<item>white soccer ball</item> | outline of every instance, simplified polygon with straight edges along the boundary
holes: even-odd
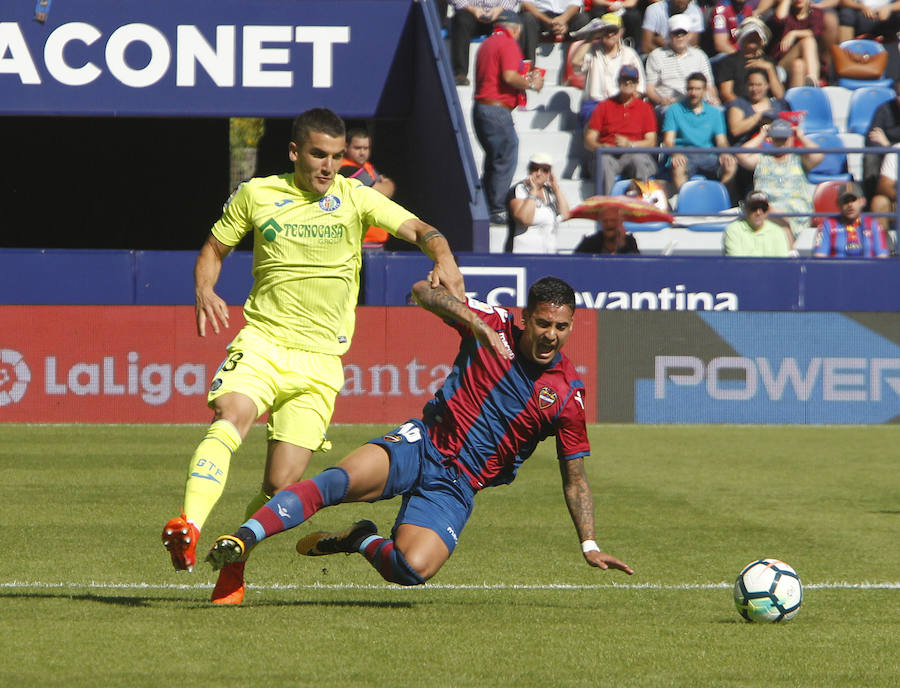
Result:
[[[802,601],[802,585],[796,572],[791,566],[777,559],[762,559],[750,563],[740,572],[735,583],[733,592],[735,605],[738,611],[746,620],[756,622],[776,622],[790,620],[798,614]]]

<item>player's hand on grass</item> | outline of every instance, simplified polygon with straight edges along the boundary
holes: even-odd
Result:
[[[197,293],[196,302],[196,310],[197,332],[200,337],[206,336],[206,327],[207,321],[212,327],[213,331],[217,334],[220,332],[220,325],[227,329],[229,326],[229,314],[226,302],[212,291],[206,294]]]
[[[634,571],[624,562],[606,552],[590,551],[584,554],[586,561],[592,566],[605,570],[611,568],[621,570],[629,575],[633,575]]]

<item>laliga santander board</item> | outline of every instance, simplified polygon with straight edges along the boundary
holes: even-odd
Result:
[[[206,405],[206,392],[215,370],[226,357],[225,348],[244,323],[240,306],[230,306],[231,326],[217,335],[208,326],[206,338],[197,337],[193,306],[0,306],[0,422],[175,423],[207,423],[212,415]],[[457,352],[458,335],[433,315],[415,307],[361,307],[357,309],[357,325],[351,349],[343,357],[345,386],[335,403],[333,422],[395,424],[420,415],[423,407],[443,381]],[[585,309],[576,311],[575,327],[564,350],[581,372],[588,389],[587,420],[596,420],[596,312]]]

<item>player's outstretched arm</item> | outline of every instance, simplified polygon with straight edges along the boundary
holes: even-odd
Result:
[[[594,539],[594,504],[593,495],[584,468],[584,459],[559,460],[565,500],[582,545],[583,555],[589,565],[605,570],[609,568],[618,569],[630,575],[635,573],[626,563],[607,553],[600,551]]]
[[[448,243],[446,239],[441,232],[432,226],[416,218],[411,218],[402,224],[398,230],[397,236],[417,245],[421,251],[434,261],[434,268],[430,274],[430,280],[432,287],[445,286],[454,297],[461,301],[465,301],[465,291],[464,280]]]
[[[468,308],[465,303],[454,297],[444,285],[432,285],[429,274],[429,280],[422,280],[414,284],[412,288],[412,294],[417,303],[424,308],[445,320],[452,320],[466,324],[472,331],[477,340],[484,346],[489,347],[499,358],[512,359],[512,353],[500,338],[498,334]]]
[[[194,268],[195,290],[195,309],[198,335],[204,337],[206,333],[206,325],[208,321],[217,335],[220,331],[220,323],[227,329],[229,325],[229,315],[226,302],[215,293],[214,288],[220,274],[223,261],[230,251],[232,247],[227,246],[210,234],[200,251]]]

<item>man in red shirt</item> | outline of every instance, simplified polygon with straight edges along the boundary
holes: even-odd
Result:
[[[507,224],[506,196],[511,184],[518,158],[518,140],[512,117],[512,110],[517,106],[519,98],[528,87],[539,92],[543,85],[543,79],[539,71],[531,71],[524,75],[520,73],[522,53],[517,41],[521,31],[521,20],[515,12],[505,11],[499,15],[492,35],[484,41],[477,54],[475,69],[476,84],[472,120],[476,136],[485,153],[482,183],[493,224]]]
[[[589,119],[584,136],[585,147],[594,153],[598,148],[611,147],[649,148],[657,146],[657,120],[653,108],[636,94],[639,71],[632,65],[623,65],[618,76],[619,93],[599,103]],[[646,152],[637,153],[611,154],[601,152],[595,154],[599,155],[602,172],[603,193],[608,196],[618,174],[636,179],[648,179],[657,173],[656,157]]]

